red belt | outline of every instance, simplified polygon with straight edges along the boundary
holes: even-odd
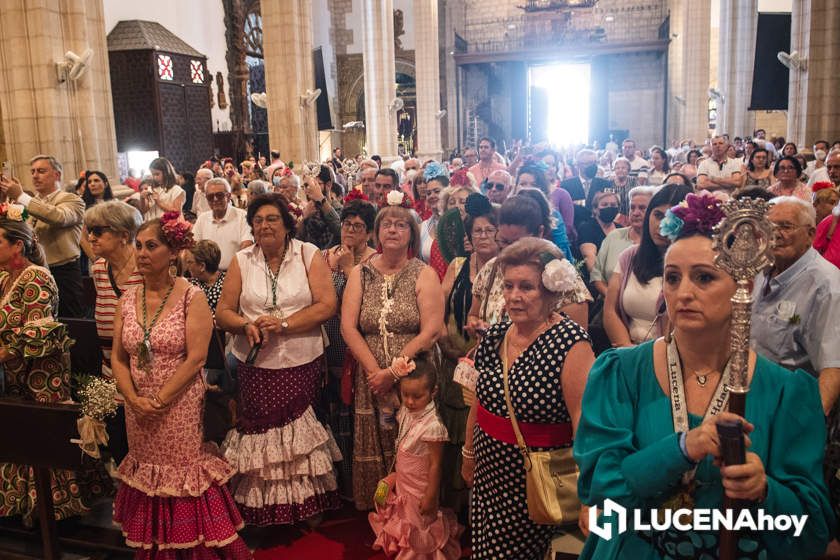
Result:
[[[550,424],[519,422],[518,425],[527,446],[532,447],[544,447],[548,448],[568,446],[573,440],[572,423]],[[483,431],[495,439],[510,444],[517,444],[516,436],[510,419],[493,414],[484,408],[480,403],[477,403],[477,422]]]

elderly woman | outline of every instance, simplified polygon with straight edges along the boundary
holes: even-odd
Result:
[[[260,526],[292,523],[318,515],[339,505],[332,460],[341,458],[328,433],[315,417],[313,407],[322,379],[322,359],[325,347],[320,326],[336,312],[336,296],[330,278],[329,269],[315,246],[294,239],[295,221],[281,195],[273,193],[253,199],[248,207],[247,220],[254,233],[255,245],[239,251],[228,269],[216,313],[216,320],[220,327],[234,335],[232,353],[237,360],[238,394],[238,423],[222,444],[223,453],[239,474],[231,485],[234,497],[247,523]]]
[[[96,294],[94,315],[101,348],[103,353],[103,376],[111,378],[111,351],[113,335],[113,323],[119,299],[125,291],[134,286],[142,284],[142,276],[137,268],[134,239],[137,232],[142,223],[142,217],[137,210],[124,202],[110,201],[90,207],[85,213],[84,222],[88,242],[93,254],[97,257],[91,268]]]
[[[638,186],[630,190],[629,197],[630,201],[629,212],[629,227],[617,229],[607,234],[599,248],[596,257],[595,264],[590,273],[590,280],[597,291],[605,298],[607,293],[608,280],[618,261],[619,255],[627,248],[641,241],[645,215],[651,197],[658,191],[658,187]]]
[[[667,327],[661,290],[662,282],[662,258],[669,244],[668,238],[659,234],[659,224],[668,209],[683,200],[694,189],[683,185],[665,185],[651,198],[645,213],[640,243],[630,247],[620,254],[617,264],[610,276],[604,307],[604,327],[612,345],[616,347],[634,345],[662,335]]]
[[[122,530],[128,545],[139,549],[137,557],[159,557],[176,548],[184,555],[200,557],[250,558],[250,553],[237,532],[242,523],[226,485],[236,471],[222,459],[202,446],[201,418],[206,390],[201,375],[210,336],[211,313],[203,293],[184,279],[171,276],[169,272],[179,252],[192,244],[190,225],[178,214],[173,212],[144,224],[137,233],[135,244],[138,270],[143,276],[142,283],[127,290],[119,302],[115,319],[112,367],[118,390],[125,399],[129,452],[118,468],[121,484],[114,503],[114,521]]]
[[[618,194],[610,191],[599,191],[593,198],[593,219],[583,224],[578,233],[579,251],[585,262],[587,272],[591,273],[595,265],[597,254],[605,237],[617,229],[615,221],[618,215],[620,202]]]
[[[631,166],[630,161],[623,157],[618,157],[613,165],[613,173],[611,178],[615,192],[619,195],[620,205],[620,215],[626,217],[629,211],[629,199],[628,195],[631,190],[637,186],[637,176],[630,176]]]
[[[300,179],[291,169],[283,167],[277,167],[272,174],[272,185],[274,192],[282,195],[285,199],[287,203],[291,203],[297,206],[302,205],[299,197]]]
[[[588,377],[574,449],[580,472],[579,494],[583,503],[600,506],[608,498],[627,508],[649,509],[667,507],[722,508],[722,497],[757,502],[766,515],[808,515],[802,534],[794,538],[793,529],[741,532],[738,557],[759,558],[813,558],[821,555],[831,537],[834,522],[822,473],[825,421],[816,379],[804,372],[792,373],[752,352],[748,361],[750,389],[746,418],[741,418],[713,405],[719,398],[726,402],[725,385],[730,360],[731,300],[737,286],[731,277],[715,265],[711,226],[724,217],[715,198],[688,196],[696,212],[692,216],[685,207],[671,210],[684,221],[681,227],[669,216],[661,227],[674,241],[665,255],[663,289],[673,335],[626,349],[610,350],[599,357]],[[606,540],[591,534],[580,558],[621,558],[650,559],[678,558],[713,558],[718,556],[718,531],[636,530],[631,529]],[[746,435],[746,464],[722,466],[716,421],[741,419]],[[676,395],[685,406],[677,406],[671,395]]]
[[[818,224],[829,215],[831,214],[833,209],[840,201],[840,191],[830,182],[817,182],[812,185],[813,197],[813,204],[816,215],[816,223]]]
[[[339,471],[338,487],[342,497],[352,499],[353,420],[352,413],[352,355],[347,353],[347,347],[340,333],[340,312],[326,321],[324,326],[330,343],[325,352],[328,371],[327,383],[321,394],[321,407],[326,416],[343,458]],[[376,252],[368,244],[373,231],[376,214],[375,206],[364,200],[356,199],[347,201],[341,213],[341,243],[322,252],[330,272],[340,307],[347,280],[355,266],[369,259]]]
[[[803,169],[800,163],[795,157],[790,156],[786,156],[775,161],[773,173],[777,181],[768,187],[768,191],[775,196],[793,196],[810,203],[812,198],[812,193],[805,183],[801,181]]]
[[[353,469],[353,491],[356,507],[361,510],[372,509],[373,495],[378,481],[384,477],[394,455],[396,431],[395,413],[398,405],[396,386],[399,376],[393,366],[395,359],[402,357],[411,358],[434,344],[443,326],[443,295],[436,273],[414,256],[418,254],[420,235],[406,196],[398,204],[395,195],[378,214],[374,227],[374,239],[381,252],[352,269],[343,296],[340,333],[359,365],[355,378]]]
[[[511,418],[515,418],[527,445],[547,450],[571,447],[581,410],[580,404],[587,373],[594,359],[586,331],[574,322],[554,312],[562,292],[576,284],[577,274],[556,247],[547,240],[528,237],[505,248],[499,256],[499,275],[503,278],[505,303],[509,317],[490,328],[479,344],[475,362],[479,375],[475,401],[470,411],[463,450],[463,477],[474,486],[471,505],[473,559],[508,558],[542,560],[556,529],[550,525],[539,525],[530,520],[526,497],[524,460],[513,433]],[[563,263],[547,275],[547,263]]]
[[[58,288],[45,263],[43,251],[30,227],[23,219],[24,207],[17,205],[4,206],[0,211],[0,364],[6,395],[29,402],[52,403],[66,402],[71,399],[69,349],[72,343],[63,324],[56,321],[54,316],[58,301]],[[109,481],[93,472],[78,472],[51,469],[49,483],[52,494],[56,497],[54,505],[55,518],[59,520],[88,513],[95,500],[110,488]],[[27,465],[0,463],[0,516],[22,516],[25,524],[31,527],[36,517],[36,482],[33,469]],[[7,425],[4,429],[13,430],[14,426]]]
[[[461,386],[453,382],[453,374],[459,358],[464,357],[474,346],[476,341],[466,329],[469,311],[472,303],[472,287],[477,274],[487,262],[498,255],[499,249],[496,239],[498,228],[498,212],[484,195],[474,193],[468,197],[465,205],[466,217],[464,225],[468,240],[473,250],[469,256],[453,258],[442,283],[446,300],[445,315],[445,330],[439,344],[444,358],[439,377],[438,410],[449,435],[449,442],[444,448],[444,464],[454,468],[445,474],[441,495],[441,503],[458,511],[465,508],[467,499],[466,490],[460,475],[461,449],[468,409]]]
[[[497,259],[490,259],[477,274],[473,283],[472,302],[468,316],[467,332],[480,334],[494,324],[504,319],[506,314],[502,276],[499,272],[499,263]],[[520,194],[507,199],[503,204],[499,213],[499,223],[496,240],[501,249],[525,237],[534,237],[543,238],[547,227],[545,210],[533,198]],[[584,328],[588,328],[588,304],[593,299],[579,274],[575,285],[557,299],[557,311],[565,313],[573,320]]]

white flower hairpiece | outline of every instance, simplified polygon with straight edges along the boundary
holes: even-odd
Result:
[[[555,258],[547,263],[544,268],[542,275],[542,280],[543,284],[549,291],[557,293],[573,291],[576,285],[578,275],[574,266],[565,259],[559,259]]]
[[[25,221],[28,216],[28,213],[26,207],[22,205],[13,203],[7,204],[0,204],[0,216],[12,221]]]
[[[401,191],[397,190],[391,190],[387,195],[386,199],[388,206],[401,206],[403,202],[405,194]]]

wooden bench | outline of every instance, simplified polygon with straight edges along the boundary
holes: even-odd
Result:
[[[59,535],[56,524],[52,499],[50,469],[83,470],[92,468],[94,460],[82,453],[79,447],[69,441],[78,437],[76,421],[79,416],[79,405],[53,404],[44,404],[7,398],[0,398],[0,435],[0,461],[33,466],[35,477],[37,510],[43,551],[40,557],[49,560],[59,560],[61,556],[59,543],[87,549],[125,552],[129,550],[124,544],[119,532],[112,529],[95,529],[81,526],[73,534]],[[20,538],[26,538],[32,531],[4,523],[0,528],[0,532]]]

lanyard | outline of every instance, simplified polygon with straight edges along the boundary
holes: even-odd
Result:
[[[687,432],[689,428],[688,414],[681,362],[675,340],[671,339],[666,348],[669,380],[669,393],[672,411],[674,432]],[[729,377],[731,360],[728,360],[711,401],[703,417],[715,416],[722,412],[727,406],[730,389],[727,382]],[[696,466],[684,475],[684,481],[688,482],[695,477]]]

